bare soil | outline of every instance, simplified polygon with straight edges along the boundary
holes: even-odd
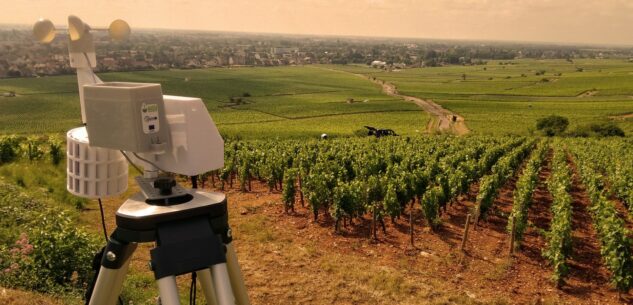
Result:
[[[379,231],[379,241],[369,239],[369,216],[351,226],[344,227],[341,234],[333,233],[333,220],[323,216],[318,222],[311,221],[311,213],[297,204],[296,212],[289,215],[284,214],[278,193],[268,193],[264,185],[256,187],[252,193],[228,192],[232,207],[231,220],[238,236],[236,244],[253,303],[262,304],[625,304],[627,295],[623,300],[609,285],[607,270],[602,265],[598,242],[587,211],[588,199],[578,179],[574,179],[573,198],[573,222],[574,253],[569,262],[571,273],[560,290],[550,281],[551,269],[540,253],[547,243],[542,233],[549,228],[551,197],[544,183],[550,175],[549,157],[540,175],[540,182],[534,194],[534,202],[529,211],[530,224],[520,249],[511,255],[509,251],[509,235],[507,231],[507,216],[511,210],[516,179],[512,179],[502,188],[491,212],[470,234],[464,254],[459,251],[466,216],[473,208],[478,186],[473,184],[469,193],[448,208],[442,216],[443,224],[434,233],[425,224],[418,209],[414,211],[415,225],[415,247],[409,246],[408,225],[408,213],[394,223],[386,220],[386,234]]]
[[[403,217],[393,222],[386,220],[386,234],[379,230],[378,241],[371,240],[369,232],[370,217],[342,227],[341,234],[334,233],[334,220],[322,215],[317,222],[312,221],[312,213],[297,202],[295,212],[284,213],[279,191],[269,192],[266,185],[254,181],[252,192],[244,193],[236,189],[225,190],[229,203],[229,215],[234,234],[234,241],[252,304],[524,304],[627,304],[629,294],[620,300],[616,291],[609,286],[609,274],[602,264],[598,243],[588,210],[588,198],[578,178],[573,180],[573,232],[574,252],[569,262],[571,270],[565,284],[559,289],[551,282],[551,268],[540,253],[547,243],[542,233],[549,228],[551,197],[544,183],[550,175],[550,155],[540,174],[540,182],[533,196],[534,202],[529,211],[529,225],[520,249],[510,255],[507,217],[511,211],[516,178],[511,179],[501,190],[488,217],[471,229],[464,253],[459,250],[466,217],[475,205],[474,199],[478,190],[478,184],[472,184],[469,192],[447,208],[443,214],[441,226],[434,232],[426,225],[418,207],[413,211],[415,223],[415,247],[410,246],[408,230],[408,208]],[[131,266],[131,276],[153,278],[147,266],[151,244],[142,244],[135,253]],[[114,228],[114,213],[125,197],[105,201],[108,228]],[[81,217],[89,227],[100,231],[98,211],[94,205]],[[10,291],[11,299],[0,297],[0,304],[26,304],[20,292]],[[188,277],[179,279],[182,287],[187,287]],[[27,304],[59,304],[55,299],[47,302]],[[145,304],[155,304],[155,298],[149,298]],[[144,287],[156,295],[155,287]],[[128,193],[136,191],[133,187]]]

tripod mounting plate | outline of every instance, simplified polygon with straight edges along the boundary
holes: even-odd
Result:
[[[181,196],[185,196],[189,191],[177,184],[170,186],[170,190],[169,194],[161,195],[161,189],[156,187],[155,182],[159,180],[156,178],[145,178],[138,175],[135,179],[141,190],[147,200],[154,200],[167,199]]]
[[[185,203],[167,206],[159,206],[146,203],[146,197],[142,192],[136,193],[123,203],[116,213],[116,221],[118,228],[137,231],[142,231],[155,230],[158,224],[192,217],[205,215],[211,218],[222,217],[226,217],[227,208],[226,197],[223,193],[195,191],[190,193],[193,197],[193,199]]]

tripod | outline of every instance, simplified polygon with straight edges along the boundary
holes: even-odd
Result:
[[[150,265],[158,285],[161,305],[181,305],[175,276],[196,272],[208,305],[250,305],[243,279],[234,249],[231,243],[232,237],[228,223],[227,204],[225,195],[221,193],[196,191],[190,192],[179,192],[171,196],[157,196],[161,199],[146,199],[144,184],[139,183],[144,192],[135,194],[120,207],[116,214],[117,227],[102,252],[100,266],[86,298],[88,305],[115,305],[120,293],[130,262],[130,258],[140,242],[156,242],[156,247],[150,250],[151,258]],[[173,181],[167,181],[165,185],[158,185],[157,189],[178,188]]]

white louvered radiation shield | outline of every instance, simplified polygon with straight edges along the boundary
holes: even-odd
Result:
[[[127,161],[121,152],[115,150],[90,146],[87,132],[85,127],[80,127],[70,130],[67,134],[67,190],[71,193],[77,196],[91,199],[115,196],[119,195],[127,190],[128,182],[128,166]]]

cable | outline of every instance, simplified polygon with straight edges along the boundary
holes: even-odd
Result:
[[[102,198],[98,198],[98,202],[100,211],[102,227],[104,236],[106,242],[109,242],[109,237],[108,237],[106,225],[105,220],[103,205],[101,199]],[[121,296],[119,296],[118,299],[120,305],[125,305]],[[95,279],[96,281],[96,276]],[[89,296],[88,299],[89,301]]]
[[[198,176],[196,175],[192,176],[191,177],[192,189],[197,189],[198,187]]]
[[[161,168],[154,163],[150,161],[139,156],[137,153],[133,152],[133,155],[137,158],[153,166],[159,170],[164,172],[166,173],[169,171],[166,171]]]
[[[139,173],[140,174],[144,173],[143,172],[137,165],[133,163],[127,154],[122,150],[120,150],[120,151],[126,159]]]
[[[196,284],[196,279],[197,275],[195,271],[193,272],[192,273],[190,291],[189,304],[191,305],[195,305],[196,301],[196,291],[197,293]]]
[[[109,239],[107,232],[105,220],[104,212],[102,203],[101,198],[98,198],[98,202],[100,210],[101,219],[103,232],[105,239],[106,243],[107,241],[108,243]]]
[[[96,76],[92,70],[92,68],[90,68],[92,78],[94,83],[98,83]],[[89,58],[86,52],[83,52],[83,54],[89,66],[91,67],[90,59]]]

